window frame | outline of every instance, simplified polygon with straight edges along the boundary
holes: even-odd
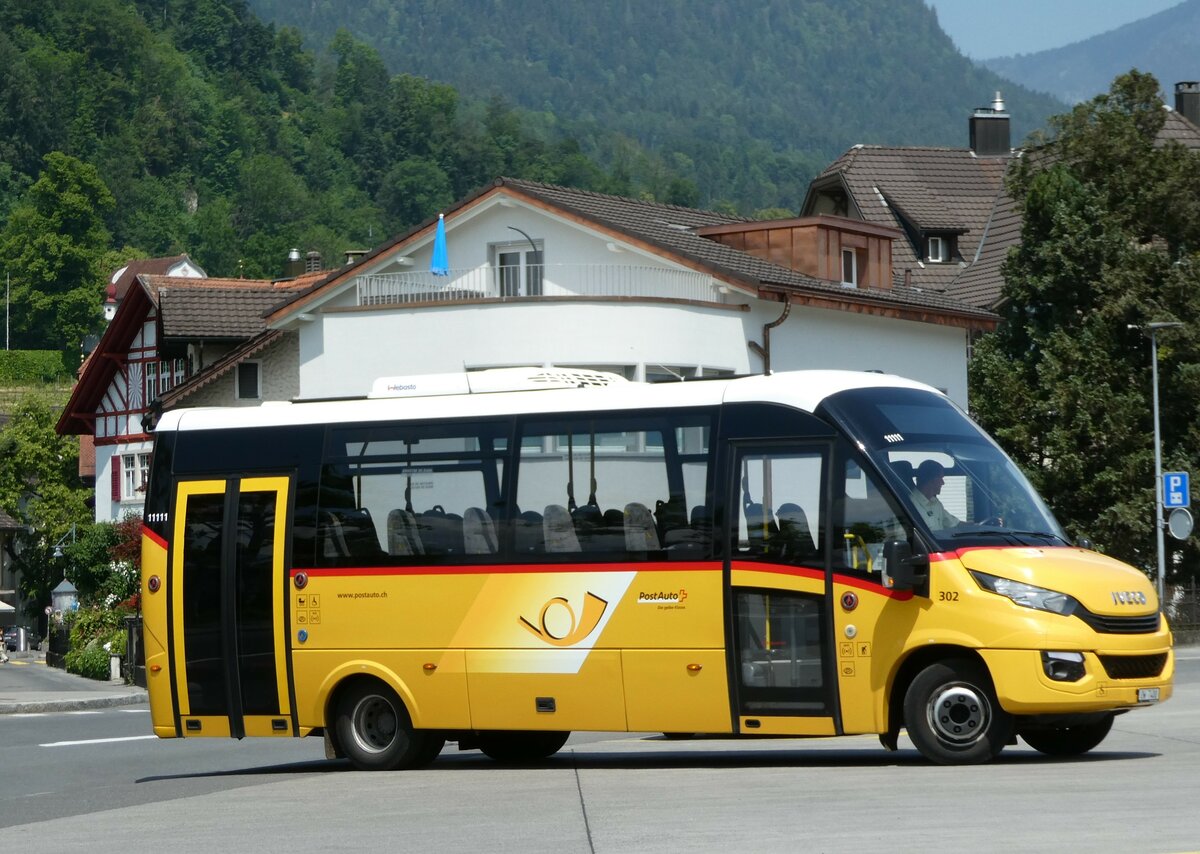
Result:
[[[949,239],[943,235],[928,235],[926,241],[926,259],[931,263],[946,263],[949,259]],[[938,247],[936,253],[934,247]]]
[[[238,363],[235,373],[235,399],[239,401],[248,400],[263,400],[263,373],[261,360],[247,360]],[[253,395],[243,394],[242,385],[243,377],[242,372],[244,367],[249,367],[255,370],[256,387]]]

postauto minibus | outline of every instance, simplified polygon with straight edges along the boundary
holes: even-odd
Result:
[[[347,757],[357,769],[411,768],[430,763],[449,740],[504,761],[548,758],[577,730],[764,737],[875,734],[893,750],[902,730],[932,763],[985,763],[1018,738],[1047,755],[1080,754],[1101,743],[1117,715],[1166,700],[1172,692],[1172,639],[1153,587],[1140,571],[1071,542],[1026,479],[991,439],[942,393],[910,380],[872,373],[822,371],[649,385],[598,372],[510,370],[381,380],[368,398],[167,411],[157,426],[144,525],[142,576],[145,654],[154,731],[161,737],[323,736],[327,755]]]

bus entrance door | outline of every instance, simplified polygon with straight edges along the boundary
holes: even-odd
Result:
[[[170,560],[171,636],[177,733],[182,736],[292,735],[294,726],[289,702],[285,610],[287,565],[286,534],[291,478],[284,476],[179,482],[175,496],[173,547]]]
[[[750,446],[739,448],[734,460],[736,497],[730,519],[731,670],[735,695],[734,706],[739,732],[750,734],[834,735],[838,732],[836,690],[830,645],[828,593],[829,587],[827,511],[830,446],[826,441],[783,446]]]

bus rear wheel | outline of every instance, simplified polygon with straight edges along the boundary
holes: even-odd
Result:
[[[951,659],[931,664],[920,672],[909,686],[904,702],[905,723],[909,736],[920,752],[932,762],[944,765],[985,763],[998,755],[1008,741],[1013,729],[1012,717],[1000,707],[986,671],[981,665],[967,659]]]
[[[347,688],[338,701],[334,724],[338,743],[343,753],[359,771],[394,770],[421,767],[432,761],[440,751],[445,740],[430,733],[413,729],[406,709],[393,690],[379,681],[358,682]]]
[[[1088,752],[1100,744],[1111,730],[1115,716],[1110,713],[1099,719],[1075,725],[1055,727],[1031,728],[1020,732],[1021,738],[1032,747],[1042,753],[1052,756],[1075,756]]]
[[[541,761],[557,753],[567,741],[571,732],[549,731],[494,731],[480,733],[479,744],[480,750],[491,759],[504,763],[520,763]]]

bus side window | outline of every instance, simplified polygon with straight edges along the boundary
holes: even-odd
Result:
[[[909,533],[879,486],[875,476],[861,468],[854,460],[846,459],[841,487],[842,497],[837,503],[841,518],[835,521],[841,532],[841,542],[834,545],[834,564],[838,567],[870,574],[879,573],[884,543],[892,539],[907,540]]]
[[[822,526],[821,492],[823,453],[815,451],[746,454],[741,461],[741,495],[736,550],[744,555],[767,560],[795,564],[812,564],[822,562],[821,534]]]

